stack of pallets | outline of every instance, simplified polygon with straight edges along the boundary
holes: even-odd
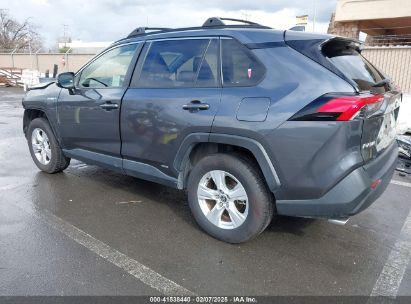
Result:
[[[22,69],[18,68],[12,68],[2,67],[4,68],[0,68],[0,86],[22,86],[21,78],[22,74]]]

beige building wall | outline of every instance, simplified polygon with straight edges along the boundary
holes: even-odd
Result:
[[[335,21],[354,21],[363,20],[382,19],[410,17],[411,15],[411,0],[338,0],[336,10]]]
[[[357,39],[359,31],[365,32],[369,35],[374,36],[389,35],[386,37],[391,37],[390,45],[394,42],[405,42],[400,40],[391,38],[402,35],[411,35],[411,0],[338,0],[335,14],[332,18],[329,30],[330,33]],[[407,41],[407,36],[402,37]]]
[[[366,58],[384,73],[393,80],[394,83],[399,86],[401,90],[405,93],[411,93],[411,47],[369,47],[362,50],[362,55]]]

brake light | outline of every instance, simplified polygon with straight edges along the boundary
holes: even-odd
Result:
[[[369,104],[379,103],[383,100],[384,96],[382,95],[372,95],[370,96],[347,96],[339,97],[332,99],[323,105],[318,108],[317,112],[322,113],[341,113],[337,116],[336,120],[341,121],[345,121],[350,120],[356,116],[363,107]]]
[[[290,120],[311,120],[342,121],[346,121],[354,119],[360,114],[362,109],[366,107],[367,115],[379,109],[381,104],[384,99],[384,95],[381,94],[377,95],[350,95],[338,94],[332,93],[334,94],[326,94],[318,98],[294,115]]]

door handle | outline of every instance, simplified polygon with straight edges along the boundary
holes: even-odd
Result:
[[[114,109],[118,109],[119,107],[120,106],[116,103],[107,102],[105,103],[100,105],[101,108],[107,111],[114,110]]]
[[[210,105],[206,103],[201,103],[201,102],[197,100],[193,100],[195,101],[192,101],[188,104],[183,105],[183,110],[187,110],[191,112],[196,112],[202,110],[208,110],[210,107]]]

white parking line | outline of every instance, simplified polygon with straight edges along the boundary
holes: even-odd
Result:
[[[399,181],[397,180],[391,180],[390,184],[391,183],[397,185],[405,186],[406,187],[410,187],[411,189],[411,183]]]
[[[411,211],[410,211],[401,230],[400,237],[395,244],[389,255],[381,273],[375,284],[370,296],[383,296],[396,297],[406,269],[411,257]]]
[[[2,186],[0,186],[0,191],[6,190],[10,190],[18,187],[22,185],[21,183],[18,183],[14,184],[9,184]]]
[[[37,211],[21,205],[13,204],[28,213],[42,220],[56,230],[61,232],[79,244],[85,247],[102,258],[120,268],[136,278],[145,284],[157,290],[165,295],[170,295],[174,296],[183,295],[195,296],[196,294],[183,287],[169,279],[163,276],[146,266],[122,253],[67,222],[51,213],[46,210]]]

